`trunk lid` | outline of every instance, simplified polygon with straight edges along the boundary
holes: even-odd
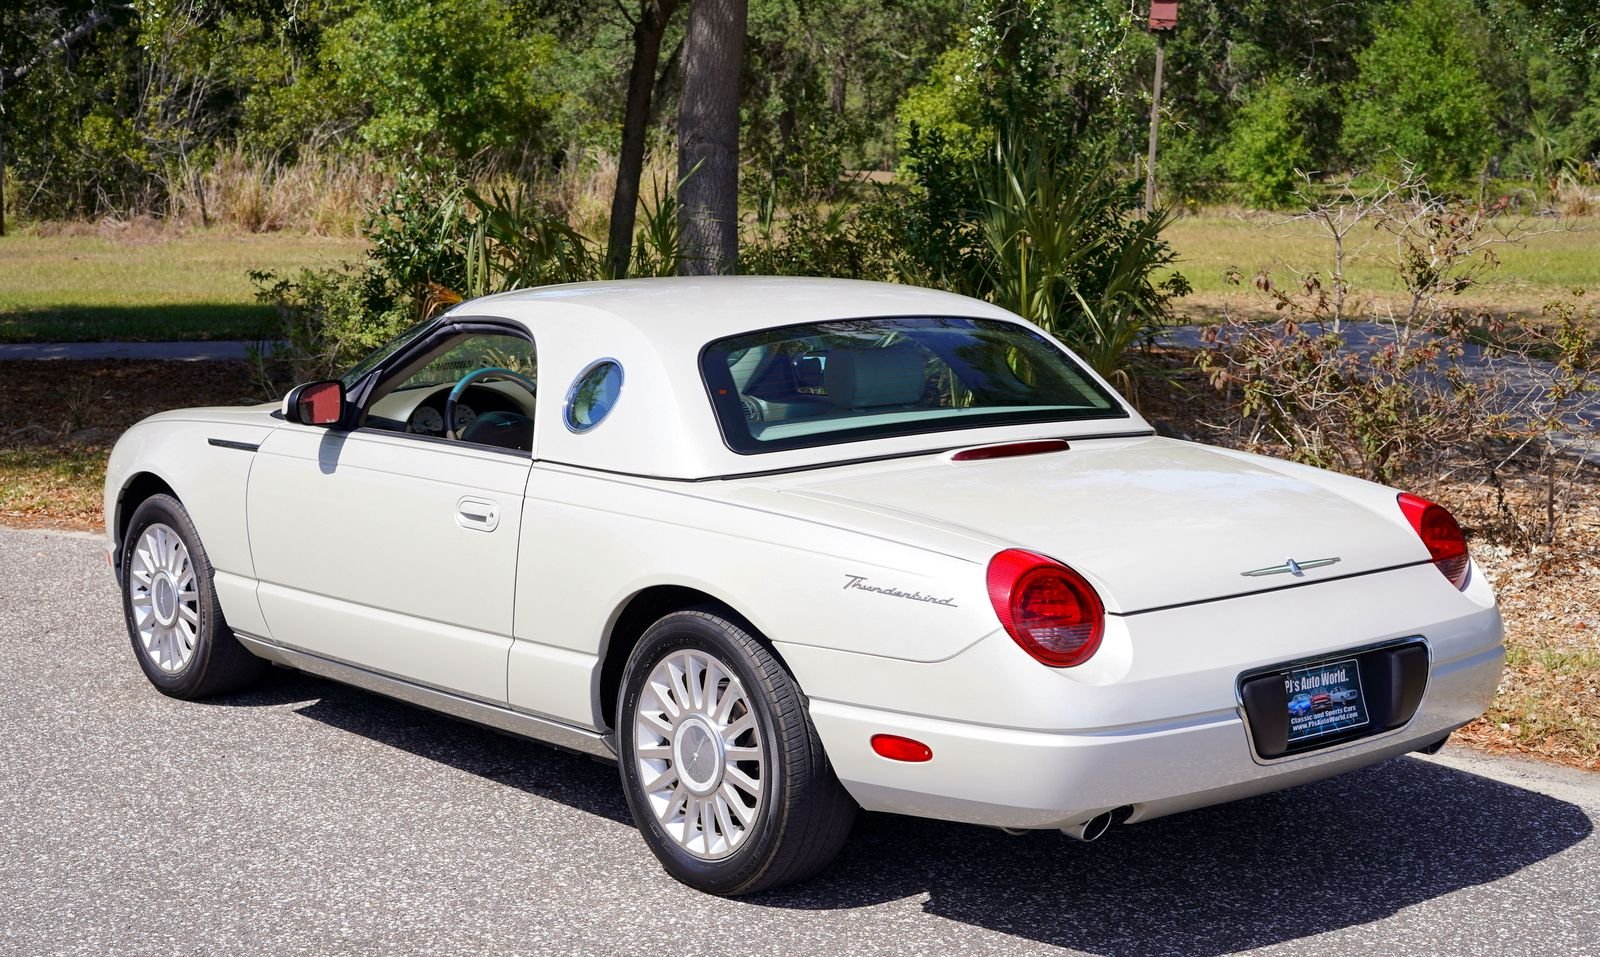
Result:
[[[1122,613],[1231,596],[1426,561],[1429,555],[1398,512],[1383,514],[1381,504],[1395,493],[1364,482],[1175,440],[1153,439],[1076,441],[1070,450],[980,461],[952,462],[947,455],[881,464],[865,473],[855,468],[789,475],[780,483],[782,491],[966,534],[992,548],[1023,547],[1067,563],[1094,582],[1109,610]],[[1242,573],[1283,566],[1289,559],[1312,568],[1249,576]]]

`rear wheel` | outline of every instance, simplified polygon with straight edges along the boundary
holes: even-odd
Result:
[[[215,595],[212,566],[187,511],[175,498],[161,493],[143,501],[133,514],[124,540],[122,560],[123,604],[127,628],[139,664],[151,683],[169,696],[190,699],[238,690],[256,681],[265,671],[266,663],[247,652],[228,628]]]
[[[651,849],[673,877],[704,892],[726,895],[750,894],[805,879],[830,864],[848,836],[856,807],[833,773],[810,720],[801,690],[769,650],[745,629],[709,610],[686,610],[667,615],[649,628],[631,655],[622,680],[618,725],[621,777],[633,817]]]

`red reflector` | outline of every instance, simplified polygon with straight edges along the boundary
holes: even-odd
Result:
[[[1467,585],[1470,562],[1466,538],[1458,523],[1445,508],[1420,497],[1406,493],[1400,493],[1397,501],[1405,516],[1429,552],[1434,564],[1447,579],[1460,590]]]
[[[1010,457],[1068,450],[1070,446],[1066,440],[1056,439],[1017,442],[965,449],[957,452],[951,456],[951,461],[972,461]]]
[[[872,748],[878,755],[894,760],[908,762],[926,762],[932,759],[932,749],[923,743],[901,736],[889,734],[876,734],[871,737]]]

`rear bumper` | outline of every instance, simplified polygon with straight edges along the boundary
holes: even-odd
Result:
[[[804,673],[820,663],[798,648],[790,658],[811,698],[811,715],[841,782],[867,810],[1015,828],[1055,828],[1081,823],[1101,812],[1129,806],[1131,822],[1255,795],[1343,773],[1427,746],[1484,712],[1497,691],[1504,655],[1501,621],[1485,585],[1480,595],[1455,593],[1430,565],[1362,585],[1368,603],[1346,604],[1356,593],[1351,583],[1332,583],[1291,596],[1255,598],[1126,619],[1119,624],[1122,662],[1115,672],[1070,676],[1036,665],[999,632],[948,661],[905,668],[878,659],[847,679],[819,682],[853,692],[847,701],[810,690]],[[1256,758],[1234,691],[1238,675],[1255,668],[1361,645],[1352,635],[1379,641],[1422,634],[1431,656],[1427,688],[1412,720],[1390,731],[1304,754],[1268,761]],[[911,764],[884,759],[870,749],[870,737],[879,733],[901,734],[929,744],[935,757],[926,763]],[[1296,641],[1287,644],[1281,637],[1283,607],[1298,611]],[[1215,654],[1197,658],[1174,644],[1210,644]],[[894,690],[868,706],[863,684]],[[1019,727],[985,719],[1010,713],[1034,725]],[[1413,599],[1384,609],[1378,591]],[[1160,716],[1161,704],[1186,706],[1175,716]],[[1367,628],[1367,619],[1386,617],[1390,629]],[[1053,715],[1057,728],[1039,727]],[[921,697],[927,708],[910,707]]]
[[[1083,822],[1102,811],[1132,806],[1131,822],[1230,801],[1336,775],[1429,745],[1483,713],[1500,678],[1503,649],[1497,645],[1468,659],[1435,668],[1418,714],[1402,728],[1317,752],[1265,764],[1253,758],[1243,720],[1236,710],[1196,717],[1179,722],[1101,730],[1084,734],[1050,733],[987,727],[896,714],[828,702],[813,702],[812,717],[848,790],[865,809],[1014,828],[1055,828]],[[831,743],[863,741],[886,730],[928,743],[936,758],[925,764],[899,764],[854,747],[834,748]]]

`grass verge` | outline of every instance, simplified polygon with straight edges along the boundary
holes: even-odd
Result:
[[[1332,242],[1310,222],[1281,222],[1286,216],[1252,212],[1233,215],[1209,212],[1177,219],[1164,235],[1181,257],[1176,267],[1192,285],[1195,292],[1178,306],[1199,320],[1226,310],[1247,315],[1272,313],[1271,304],[1250,286],[1258,270],[1269,269],[1276,284],[1293,286],[1301,276],[1320,269],[1325,282],[1334,260]],[[1547,300],[1570,296],[1573,289],[1600,290],[1600,216],[1558,221],[1537,220],[1527,223],[1528,235],[1520,241],[1492,246],[1501,264],[1455,300],[1466,309],[1504,315],[1537,316]],[[1353,292],[1352,314],[1367,306],[1402,302],[1404,292],[1394,268],[1395,246],[1386,233],[1360,227],[1346,239],[1346,278]],[[1223,277],[1232,268],[1243,274],[1243,286],[1230,285]]]
[[[223,230],[165,231],[156,228],[112,230],[84,227],[89,232],[69,231],[47,235],[36,229],[0,238],[0,342],[209,340],[213,339],[255,339],[275,335],[272,308],[256,303],[248,272],[253,269],[287,271],[359,257],[365,246],[363,240],[277,233],[253,234]]]

